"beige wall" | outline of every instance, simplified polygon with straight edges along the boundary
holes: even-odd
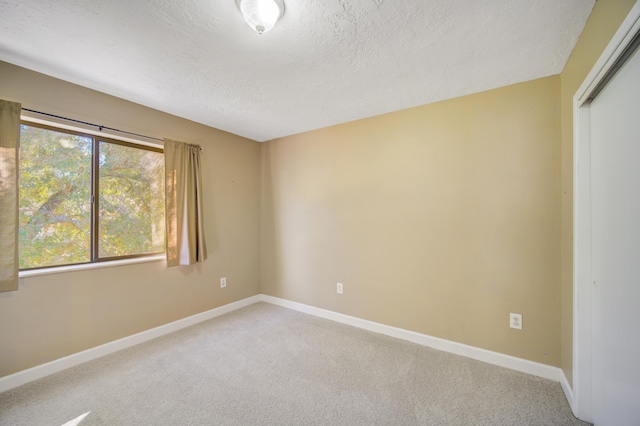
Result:
[[[164,137],[200,144],[205,148],[203,155],[203,184],[205,191],[205,227],[209,258],[204,264],[192,268],[182,267],[166,270],[164,261],[22,278],[18,292],[0,294],[0,377],[21,370],[259,293],[259,233],[260,147],[258,143],[205,126],[4,63],[0,61],[0,98],[20,102],[24,107],[157,137]],[[219,289],[220,276],[228,277],[227,289]]]
[[[560,238],[561,234],[559,77],[555,76],[263,143],[262,148],[261,284],[263,293],[551,365],[560,365]],[[516,331],[508,327],[509,312],[523,313],[524,331]],[[335,294],[337,281],[344,282],[344,295]]]
[[[578,89],[632,7],[636,0],[598,0],[588,21],[561,75],[561,107],[562,185],[562,329],[561,337],[562,345],[562,368],[570,383],[572,383],[573,329],[573,168],[573,97]]]

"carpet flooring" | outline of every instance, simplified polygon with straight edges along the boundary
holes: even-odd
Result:
[[[366,331],[265,303],[258,303],[183,330],[72,368],[0,394],[0,425],[62,425],[88,412],[80,426],[99,425],[585,425],[574,418],[558,383]]]

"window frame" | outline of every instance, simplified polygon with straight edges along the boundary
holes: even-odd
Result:
[[[20,125],[30,126],[61,133],[88,138],[92,140],[91,168],[90,237],[89,260],[85,262],[80,262],[24,268],[19,269],[19,276],[39,275],[43,273],[52,273],[106,266],[116,264],[127,264],[161,260],[165,258],[166,250],[146,253],[104,257],[99,257],[99,240],[98,236],[99,230],[99,180],[100,142],[160,153],[164,153],[163,145],[156,143],[151,143],[129,138],[125,138],[103,132],[98,132],[66,125],[60,123],[37,119],[33,117],[21,115]],[[163,214],[165,209],[163,204]]]

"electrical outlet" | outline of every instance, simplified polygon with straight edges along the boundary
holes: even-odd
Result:
[[[510,313],[510,328],[521,330],[523,325],[522,320],[522,314]]]
[[[221,288],[225,288],[227,284],[226,279],[226,277],[222,277],[221,279],[220,277],[220,286]]]
[[[343,294],[343,284],[339,282],[337,284],[337,293],[339,294]]]

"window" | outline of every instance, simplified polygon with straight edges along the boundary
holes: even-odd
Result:
[[[161,149],[23,122],[21,126],[20,157],[19,260],[21,270],[92,262],[150,255],[164,252],[164,157]]]

